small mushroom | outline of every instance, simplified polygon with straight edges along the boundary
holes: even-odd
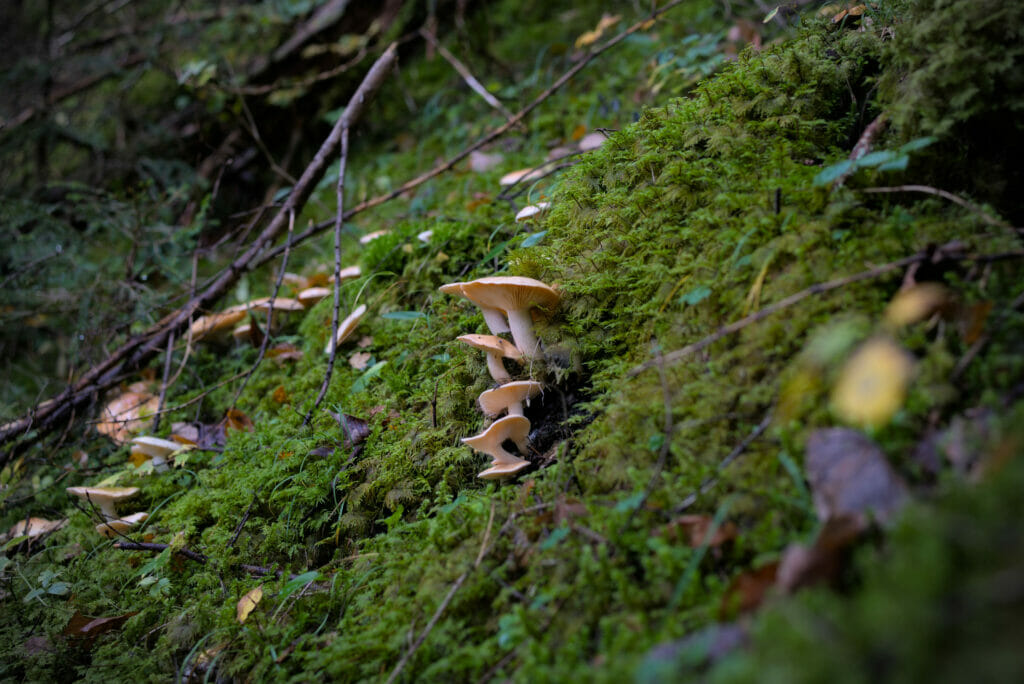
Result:
[[[126,533],[136,526],[140,523],[148,519],[148,513],[144,512],[138,512],[119,519],[106,521],[95,526],[95,529],[98,533],[107,538],[112,538]]]
[[[589,151],[601,147],[608,138],[608,137],[604,132],[596,131],[586,135],[578,141],[578,147],[580,151]]]
[[[69,487],[65,490],[70,494],[78,497],[100,509],[105,519],[110,520],[117,519],[118,515],[115,508],[116,502],[132,498],[140,491],[138,487]]]
[[[336,336],[334,340],[329,340],[325,350],[325,354],[330,354],[335,345],[340,345],[344,340],[348,338],[357,326],[367,311],[367,306],[364,304],[358,307],[347,317],[341,323],[338,327]]]
[[[373,241],[390,233],[390,231],[385,229],[386,230],[380,230],[369,233],[360,237],[359,242],[364,245],[369,243]]]
[[[357,265],[346,267],[340,270],[338,281],[343,282],[347,280],[356,278],[361,276],[361,267]],[[328,283],[333,283],[335,279],[333,274],[328,277]]]
[[[68,522],[67,519],[53,521],[41,518],[31,517],[26,520],[23,519],[17,522],[11,527],[6,535],[7,539],[13,539],[22,536],[26,536],[30,539],[34,539],[48,533],[62,528]]]
[[[533,331],[531,310],[534,306],[553,310],[559,300],[559,294],[546,284],[530,278],[507,276],[499,276],[479,279],[471,282],[463,283],[461,288],[463,295],[478,305],[499,309],[506,313],[511,333],[515,343],[526,359],[531,360],[537,357],[539,344]]]
[[[298,301],[306,308],[310,308],[323,299],[332,294],[332,289],[324,287],[312,287],[299,292],[297,296]]]
[[[515,217],[515,222],[520,222],[525,221],[540,215],[545,212],[550,208],[550,202],[539,202],[535,205],[529,205],[520,210]]]
[[[540,393],[543,388],[541,383],[530,380],[510,382],[497,388],[483,392],[478,398],[478,402],[483,413],[489,417],[495,417],[507,410],[510,415],[523,416],[523,402],[528,400]]]
[[[462,439],[462,442],[474,449],[492,457],[492,467],[480,473],[478,477],[485,479],[495,479],[509,476],[529,466],[529,462],[507,451],[503,446],[503,441],[510,440],[525,454],[528,444],[527,440],[530,428],[530,421],[522,416],[510,415],[495,422],[482,433],[472,437]]]
[[[522,354],[513,344],[499,337],[490,335],[469,334],[458,337],[459,341],[486,352],[488,369],[493,379],[500,384],[510,383],[512,379],[502,363],[502,358],[508,358],[522,362]]]
[[[234,308],[217,313],[202,316],[194,321],[191,326],[191,336],[193,341],[220,339],[227,335],[229,330],[246,316],[246,310]]]
[[[482,312],[486,325],[493,335],[510,332],[509,324],[506,319],[504,311],[500,309],[487,306],[474,302]],[[439,289],[442,293],[462,296],[467,298],[461,287],[466,283],[457,282],[443,285]]]
[[[140,454],[152,460],[152,464],[157,471],[167,470],[168,457],[184,447],[180,443],[149,436],[141,436],[133,439],[131,450],[132,455]]]

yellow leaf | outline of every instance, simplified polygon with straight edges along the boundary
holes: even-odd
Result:
[[[888,338],[878,337],[866,342],[847,360],[833,389],[832,400],[836,413],[847,422],[866,427],[876,427],[886,424],[903,404],[914,363],[907,353]]]
[[[894,326],[908,325],[926,319],[946,304],[948,297],[946,289],[942,285],[935,283],[920,283],[898,292],[886,309],[885,318],[887,323]]]
[[[239,601],[237,605],[237,622],[244,623],[252,611],[263,597],[262,586],[258,586],[246,593]]]

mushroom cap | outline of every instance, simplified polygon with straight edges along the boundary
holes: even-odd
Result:
[[[138,487],[97,487],[77,486],[65,488],[68,493],[83,499],[87,498],[95,503],[101,501],[106,501],[115,502],[131,498],[138,494],[140,490]]]
[[[483,432],[472,437],[462,439],[461,441],[476,450],[490,455],[494,458],[499,458],[498,454],[508,454],[501,445],[506,440],[510,439],[520,448],[525,451],[530,428],[530,421],[522,416],[507,416],[494,422]]]
[[[559,301],[559,294],[551,287],[535,279],[512,276],[496,276],[483,278],[462,284],[461,290],[464,296],[479,305],[509,311],[528,309],[537,306],[547,309],[553,309]]]
[[[439,291],[445,294],[451,294],[461,296],[468,299],[480,308],[488,327],[494,334],[510,332],[510,328],[507,320],[505,311],[499,307],[492,307],[481,304],[468,297],[462,287],[468,283],[457,282],[443,285],[439,287]]]
[[[361,267],[357,265],[342,268],[339,273],[339,281],[343,281],[361,276]],[[331,274],[328,279],[328,283],[333,283],[335,279],[333,274]]]
[[[582,151],[589,151],[601,147],[608,138],[608,136],[599,131],[595,131],[586,135],[578,141],[578,148]]]
[[[141,436],[133,439],[131,450],[134,453],[140,453],[153,458],[164,457],[182,448],[182,444],[172,441],[150,436]]]
[[[325,350],[325,354],[330,354],[333,346],[339,345],[349,337],[364,316],[368,307],[364,304],[358,307],[338,325],[337,334],[334,340],[329,340]]]
[[[192,340],[197,341],[224,332],[242,320],[246,315],[246,310],[233,307],[222,312],[202,316],[193,322],[190,329]]]
[[[479,473],[477,477],[483,479],[499,479],[511,476],[529,466],[531,462],[521,459],[514,462],[506,464],[497,464]]]
[[[546,211],[550,206],[550,202],[539,202],[535,205],[527,205],[516,214],[515,219],[516,222],[525,221]]]
[[[96,425],[97,432],[106,436],[119,445],[128,442],[131,433],[142,428],[148,424],[152,415],[158,408],[159,398],[147,391],[141,392],[129,390],[120,394],[108,403],[101,412],[101,420]]]
[[[145,512],[138,512],[116,520],[106,521],[95,526],[95,529],[98,533],[107,538],[113,538],[128,531],[147,519],[149,514]]]
[[[269,298],[263,301],[258,301],[252,305],[252,308],[259,310],[269,310],[293,312],[304,311],[306,307],[296,299],[279,297],[274,299],[272,303]]]
[[[513,344],[502,338],[492,335],[470,334],[460,336],[456,339],[475,348],[516,360],[522,360],[522,354]]]
[[[311,287],[299,292],[297,296],[298,301],[305,307],[309,308],[328,296],[333,292],[330,288],[322,287]]]
[[[514,185],[520,182],[531,181],[544,177],[548,165],[544,165],[534,168],[526,168],[510,172],[501,177],[498,183],[502,186]]]
[[[8,531],[7,536],[10,539],[26,535],[30,538],[35,538],[47,533],[61,528],[67,523],[67,519],[53,521],[41,518],[34,517],[30,517],[27,521],[23,519],[15,523]]]
[[[478,398],[479,405],[484,414],[490,417],[498,415],[508,408],[510,404],[523,402],[539,394],[543,388],[543,384],[535,381],[527,380],[525,381],[516,381],[507,383],[497,388],[485,391]]]
[[[390,230],[383,229],[366,234],[359,238],[359,242],[364,245],[369,243],[378,238],[390,233]]]

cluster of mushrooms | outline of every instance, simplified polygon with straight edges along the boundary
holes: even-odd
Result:
[[[514,380],[504,366],[503,358],[530,365],[540,356],[540,346],[533,330],[533,314],[534,310],[551,311],[558,305],[559,295],[554,289],[537,280],[521,277],[489,277],[470,282],[450,283],[439,288],[442,293],[460,295],[474,303],[480,308],[491,335],[472,334],[461,336],[457,339],[487,353],[487,368],[498,386],[482,393],[477,401],[485,416],[497,419],[480,434],[461,440],[467,445],[492,457],[492,465],[477,476],[484,479],[496,479],[508,477],[526,468],[530,462],[504,449],[503,443],[509,440],[515,444],[520,453],[526,454],[531,424],[524,414],[524,404],[541,392],[543,384],[532,380]],[[500,337],[504,333],[511,333],[514,344]]]

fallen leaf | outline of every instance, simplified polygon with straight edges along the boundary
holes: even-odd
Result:
[[[478,151],[472,151],[469,157],[469,167],[471,172],[478,173],[482,173],[491,170],[502,162],[504,158],[502,154],[498,153],[486,153]]]
[[[898,410],[902,407],[913,368],[913,361],[905,351],[886,337],[876,337],[862,344],[844,364],[832,393],[832,402],[837,414],[847,422],[864,427],[876,427],[886,424]]]
[[[825,521],[846,515],[872,513],[882,523],[887,523],[909,498],[906,485],[888,462],[883,452],[870,438],[858,431],[845,428],[816,429],[807,439],[805,466],[819,520]]]
[[[758,568],[744,572],[737,576],[730,584],[723,595],[719,610],[719,619],[727,619],[732,616],[749,612],[760,606],[768,592],[774,587],[779,563],[773,562]]]
[[[262,586],[259,585],[246,593],[238,602],[236,613],[238,623],[244,623],[252,611],[263,597]]]
[[[344,443],[346,447],[357,445],[364,441],[370,433],[369,423],[366,421],[357,417],[346,414],[341,414],[327,411],[334,417],[345,436]]]
[[[223,421],[226,429],[233,429],[239,431],[248,432],[254,430],[254,425],[249,417],[244,412],[233,408],[228,410]]]
[[[617,15],[604,14],[594,29],[583,33],[575,40],[575,46],[577,49],[591,45],[601,38],[606,30],[620,21],[621,17]]]
[[[286,361],[300,360],[304,354],[299,348],[292,344],[288,343],[282,343],[270,348],[266,351],[265,356],[269,358],[273,358],[279,365]]]
[[[216,424],[192,423],[173,423],[171,440],[200,449],[207,449],[213,447],[222,447],[226,442],[225,423],[222,421]]]
[[[29,638],[24,643],[22,647],[25,653],[30,656],[53,652],[57,650],[47,637],[42,635],[38,635]]]
[[[926,319],[947,304],[949,297],[946,288],[935,282],[926,282],[913,285],[899,291],[886,308],[884,316],[887,323],[893,326],[904,326]]]
[[[585,125],[579,123],[574,129],[570,137],[574,142],[579,140],[584,137],[587,129]]]
[[[718,547],[736,538],[738,534],[738,529],[734,522],[728,521],[723,522],[709,539],[708,535],[712,527],[713,516],[692,514],[678,517],[666,525],[662,531],[665,536],[673,540],[685,539],[689,546],[696,548],[706,545],[713,548]]]
[[[98,432],[106,436],[119,445],[126,443],[134,433],[148,426],[159,405],[158,397],[146,391],[141,392],[128,390],[122,393],[113,399],[102,409],[100,419],[96,426]]]
[[[868,527],[866,517],[862,514],[847,514],[830,518],[825,523],[813,545],[791,544],[784,551],[776,573],[776,585],[785,592],[791,592],[799,588],[822,582],[830,582],[836,579],[844,566],[844,553]]]
[[[247,338],[253,348],[259,348],[262,346],[265,335],[251,309],[249,312],[249,326]]]
[[[348,362],[351,367],[357,370],[362,370],[367,367],[372,356],[369,352],[357,352],[350,356]]]
[[[131,612],[116,616],[94,618],[86,616],[80,612],[76,611],[67,624],[62,633],[80,648],[91,649],[97,638],[104,633],[120,628],[128,619],[137,614],[137,612]]]
[[[357,343],[358,348],[365,348],[370,346],[373,342],[373,338],[370,336],[362,336]]]
[[[960,327],[962,336],[965,343],[969,345],[974,344],[981,336],[986,322],[993,307],[993,302],[989,301],[982,301],[965,308],[960,317]]]
[[[278,386],[275,390],[273,394],[273,400],[279,404],[290,403],[290,398],[287,392],[283,386]]]

